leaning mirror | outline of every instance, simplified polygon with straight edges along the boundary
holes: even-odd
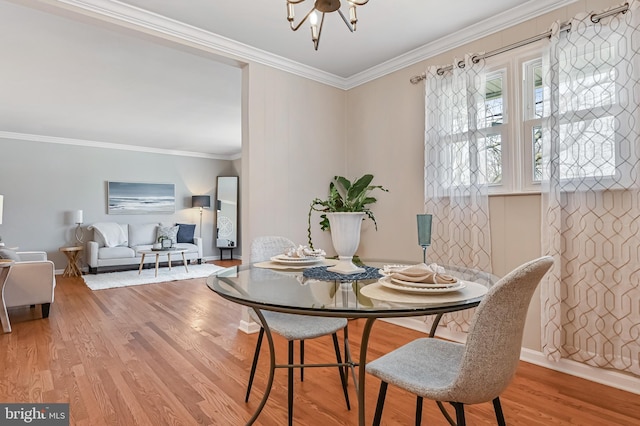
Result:
[[[230,249],[230,251],[237,246],[238,230],[238,211],[237,207],[238,191],[238,176],[218,176],[217,181],[216,208],[217,212],[216,245],[221,252],[222,258],[222,249]]]

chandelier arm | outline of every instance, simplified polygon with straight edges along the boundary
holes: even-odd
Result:
[[[354,0],[348,0],[348,2],[356,6],[361,6],[365,5],[370,1],[368,0],[358,1]]]
[[[343,13],[339,8],[338,12],[344,22],[350,31],[350,32],[354,32],[354,28],[353,27],[349,21]]]
[[[315,7],[310,10],[298,24],[294,26],[294,24],[291,20],[290,25],[290,26],[293,31],[297,31],[304,22],[308,19],[312,12],[316,10]]]
[[[287,0],[287,3],[290,4],[299,4],[305,1],[306,0]]]
[[[318,33],[318,36],[316,40],[314,40],[314,47],[317,52],[319,44],[319,43],[322,31],[325,15],[324,11],[322,14],[321,22],[320,20],[320,25]]]

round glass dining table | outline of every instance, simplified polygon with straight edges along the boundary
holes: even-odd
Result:
[[[263,310],[304,315],[351,318],[365,318],[358,362],[353,361],[349,352],[347,336],[345,335],[345,362],[341,364],[323,364],[318,366],[340,366],[351,369],[358,397],[358,409],[359,425],[364,425],[365,417],[365,370],[368,342],[372,327],[376,319],[432,315],[437,315],[430,332],[432,338],[443,314],[472,308],[478,305],[488,290],[499,278],[489,273],[470,268],[444,265],[442,273],[457,278],[458,284],[450,291],[430,287],[418,288],[402,291],[384,272],[384,265],[410,265],[416,262],[380,261],[365,261],[366,269],[364,273],[349,275],[328,273],[325,266],[305,268],[297,267],[272,269],[260,264],[235,266],[220,270],[207,278],[207,286],[215,293],[228,300],[254,309],[264,328],[270,351],[270,372],[267,386],[260,404],[247,424],[252,424],[257,418],[266,403],[271,389],[276,368],[290,368],[294,365],[276,365],[273,340],[268,325],[259,310]],[[357,381],[354,367],[358,367]]]

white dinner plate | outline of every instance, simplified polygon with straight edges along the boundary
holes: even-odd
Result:
[[[305,265],[312,264],[324,261],[324,257],[307,257],[303,258],[295,257],[290,257],[284,254],[271,257],[271,261],[283,264],[292,265]]]
[[[403,285],[396,284],[391,281],[389,277],[385,277],[379,280],[381,285],[387,288],[407,293],[422,294],[435,294],[448,293],[460,290],[467,286],[462,282],[458,282],[456,285],[448,287],[410,287]]]
[[[395,278],[389,277],[393,283],[416,288],[446,288],[456,286],[458,285],[458,281],[451,283],[429,283],[415,282],[402,280]]]

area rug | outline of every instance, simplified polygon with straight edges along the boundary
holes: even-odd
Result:
[[[189,272],[186,272],[183,265],[173,266],[170,271],[167,267],[159,268],[157,277],[155,277],[155,268],[144,269],[139,275],[138,270],[83,275],[82,277],[88,287],[92,290],[100,290],[113,288],[139,285],[206,277],[215,272],[225,268],[210,264],[188,265]]]

